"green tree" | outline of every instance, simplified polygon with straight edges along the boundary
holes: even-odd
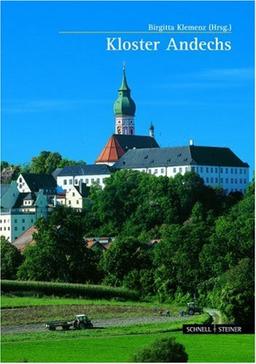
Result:
[[[41,174],[42,173],[50,174],[56,169],[62,158],[60,154],[58,153],[54,153],[47,151],[42,151],[39,155],[38,157],[33,157],[32,160],[30,168],[31,173]]]
[[[68,158],[62,158],[60,162],[58,163],[57,167],[62,168],[66,166],[82,165],[86,165],[86,162],[82,160],[77,161],[66,159]]]
[[[236,265],[215,280],[215,285],[213,291],[209,295],[212,305],[219,308],[225,315],[229,321],[242,325],[252,325],[254,314],[254,260],[249,258],[244,258]]]
[[[134,357],[134,361],[137,362],[188,362],[188,356],[183,345],[179,343],[177,343],[174,337],[167,338],[157,339],[154,343],[138,352]]]
[[[202,248],[209,240],[211,234],[212,228],[208,223],[207,218],[201,204],[197,202],[192,211],[191,217],[182,225],[167,225],[161,230],[162,236],[161,242],[156,246],[154,254],[155,278],[156,288],[161,298],[174,297],[178,291],[185,295],[188,293],[192,295],[196,294],[198,286],[204,278],[198,261]]]
[[[37,157],[33,157],[30,166],[30,172],[33,173],[39,174],[41,173],[50,174],[57,168],[62,168],[66,166],[70,166],[80,164],[85,164],[85,162],[83,161],[77,161],[69,160],[65,158],[62,158],[62,157],[59,153],[55,152],[46,151],[42,151]]]
[[[106,275],[106,282],[115,286],[119,286],[126,282],[130,288],[138,288],[140,277],[136,272],[144,269],[151,268],[152,264],[147,244],[142,243],[137,239],[133,237],[118,237],[112,244],[102,257],[101,264],[104,271]]]
[[[62,281],[67,282],[91,282],[94,278],[94,273],[93,269],[95,265],[92,261],[92,252],[87,248],[83,238],[85,233],[83,220],[85,215],[72,209],[61,206],[56,208],[47,219],[39,219],[36,225],[38,230],[34,235],[36,244],[27,248],[24,253],[25,259],[18,272],[18,279],[27,280]]]
[[[18,249],[2,236],[1,237],[1,278],[4,279],[15,279],[16,277],[17,270],[20,265],[22,262],[22,257]]]
[[[218,276],[237,264],[242,258],[251,257],[254,253],[254,188],[249,188],[243,199],[231,208],[228,213],[218,218],[215,225],[213,234],[211,236],[208,243],[204,245],[199,258],[201,266],[205,276],[209,278]]]

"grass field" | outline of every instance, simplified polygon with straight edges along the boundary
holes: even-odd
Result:
[[[184,335],[178,331],[174,333],[168,333],[132,335],[105,335],[71,338],[60,336],[54,340],[49,338],[33,340],[33,336],[29,341],[2,342],[2,362],[22,362],[26,361],[31,362],[125,362],[132,361],[133,356],[136,351],[149,344],[159,337],[175,336],[178,342],[183,344],[189,356],[189,362],[254,362],[253,354],[254,340],[253,335]]]
[[[82,305],[98,305],[121,306],[127,306],[132,305],[135,307],[148,307],[152,308],[159,305],[154,303],[127,301],[119,301],[112,299],[113,300],[101,299],[90,299],[74,298],[50,297],[46,297],[48,296],[42,297],[26,296],[22,297],[9,295],[1,295],[1,307],[4,308],[25,307],[32,306],[57,305],[73,305],[77,304]],[[170,305],[166,304],[161,304],[161,307],[170,307]]]

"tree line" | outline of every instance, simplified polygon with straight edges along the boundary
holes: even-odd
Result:
[[[62,168],[66,166],[71,166],[76,165],[87,164],[81,160],[79,161],[71,160],[63,157],[60,153],[47,151],[42,151],[39,155],[32,158],[31,162],[24,164],[13,164],[6,161],[1,161],[1,171],[10,170],[10,174],[4,178],[4,174],[2,174],[1,179],[5,183],[10,183],[11,180],[16,180],[21,172],[22,173],[48,174],[50,174],[57,168]]]
[[[214,189],[204,185],[203,180],[195,173],[189,172],[184,175],[179,174],[172,178],[155,176],[135,171],[124,170],[116,172],[108,179],[103,190],[97,186],[92,187],[84,210],[80,212],[63,206],[55,209],[47,219],[40,219],[37,223],[37,232],[34,236],[36,244],[26,248],[21,258],[13,246],[9,248],[10,254],[2,253],[2,277],[25,280],[35,280],[88,283],[100,283],[138,290],[144,298],[157,297],[160,302],[174,300],[184,303],[195,298],[204,305],[220,308],[229,321],[242,324],[250,321],[253,313],[254,277],[254,188],[253,183],[249,186],[244,196],[238,192],[225,195],[221,189]],[[88,249],[83,238],[91,236],[111,236],[116,238],[105,252],[99,247]],[[9,269],[7,264],[13,261],[13,266]],[[2,241],[2,246],[11,245]],[[15,258],[8,257],[11,253]]]

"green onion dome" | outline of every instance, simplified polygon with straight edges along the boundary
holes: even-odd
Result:
[[[131,92],[128,86],[126,78],[125,69],[124,67],[123,70],[123,76],[122,83],[118,91],[118,97],[115,102],[114,105],[114,113],[116,116],[121,115],[133,116],[135,115],[136,107],[135,103],[131,97],[130,94]]]

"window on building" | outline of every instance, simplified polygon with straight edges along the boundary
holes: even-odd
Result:
[[[6,223],[6,219],[4,219],[4,223]]]
[[[174,166],[173,171],[175,174],[176,172],[176,168]]]
[[[2,227],[0,227],[0,231],[2,231]]]
[[[164,168],[161,168],[161,174],[165,173],[164,172]]]
[[[75,183],[76,186],[78,184],[78,180],[76,178],[74,183]]]
[[[191,171],[195,171],[195,167],[191,167]]]
[[[22,223],[25,223],[25,219],[22,219]]]
[[[241,170],[240,168],[239,173],[242,174],[242,169]]]
[[[63,181],[64,186],[65,185],[67,185],[67,180],[65,178]]]
[[[24,231],[25,230],[25,226],[22,226],[22,230]]]
[[[77,206],[79,203],[78,199],[76,202]]]
[[[226,175],[228,172],[228,168],[225,168]]]
[[[87,185],[89,182],[89,180],[87,179],[85,181]]]
[[[223,183],[223,178],[220,178],[220,183]]]
[[[211,173],[213,173],[213,168],[210,169]]]
[[[10,230],[10,227],[6,228],[9,230]]]
[[[245,185],[247,182],[245,178],[244,181]]]
[[[97,183],[100,183],[100,178],[97,178]]]
[[[4,231],[6,231],[6,227],[4,227]]]
[[[235,184],[237,184],[237,179],[234,180]]]
[[[158,173],[158,169],[155,169],[154,172],[154,174],[157,174]]]
[[[0,223],[2,223],[2,220],[0,220]]]
[[[15,225],[14,230],[17,231],[17,227]]]
[[[71,179],[69,179],[69,184],[72,185],[73,180]]]
[[[91,180],[91,183],[94,183],[95,181],[93,177]]]
[[[231,183],[233,183],[233,178],[231,178]]]
[[[218,168],[215,168],[215,173],[219,172],[218,171]]]
[[[71,200],[68,200],[68,204],[71,205]]]
[[[235,175],[236,174],[237,174],[238,171],[236,167],[234,170]]]
[[[180,166],[179,171],[179,173],[182,173],[182,168]],[[192,168],[193,168],[193,167],[192,166]]]
[[[17,219],[14,219],[14,223],[17,223]]]
[[[241,177],[239,181],[240,183],[241,185],[242,183],[242,179]]]
[[[215,178],[215,183],[218,183],[218,178]]]
[[[31,219],[31,223],[35,222],[33,221],[35,220]]]
[[[22,182],[22,177],[20,177],[19,180],[19,182]]]
[[[151,169],[148,169],[148,173],[151,174]]]
[[[210,172],[209,171],[209,168],[207,166],[206,168],[206,173]]]
[[[210,181],[211,179],[211,183],[215,182],[213,181],[215,180],[211,177]]]
[[[209,183],[209,179],[210,178],[206,177],[206,183]]]
[[[74,191],[72,194],[73,198],[75,195]]]
[[[233,174],[233,168],[230,169],[231,174]]]
[[[223,168],[220,168],[220,173],[223,173]]]
[[[203,167],[200,167],[200,172],[203,172]]]
[[[246,174],[246,169],[244,169],[244,174]]]

